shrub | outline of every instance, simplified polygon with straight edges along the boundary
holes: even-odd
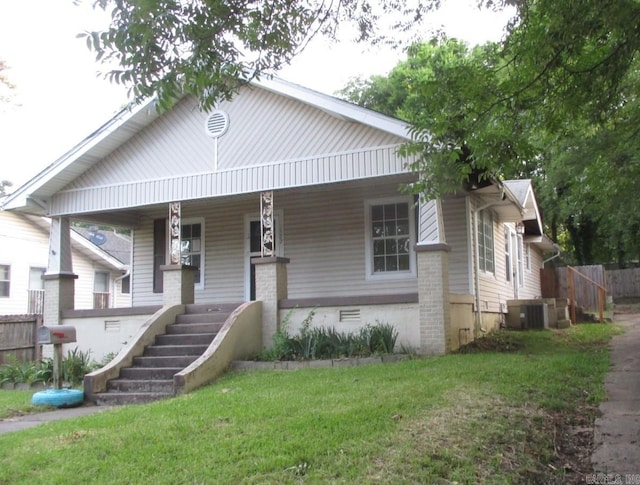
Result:
[[[339,332],[333,327],[312,327],[312,323],[315,313],[315,309],[310,311],[306,318],[301,322],[300,330],[297,335],[290,335],[288,331],[293,310],[288,312],[279,329],[274,335],[272,348],[266,350],[259,356],[259,360],[307,360],[365,356],[376,354],[388,354],[393,353],[399,333],[393,325],[376,321],[375,325],[367,324],[358,331],[354,332]]]

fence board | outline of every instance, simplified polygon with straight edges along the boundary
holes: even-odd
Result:
[[[20,362],[35,361],[40,359],[40,346],[36,345],[37,329],[43,323],[40,315],[8,315],[6,316],[0,316],[0,364],[5,363],[9,355],[14,355]]]
[[[545,268],[541,270],[542,297],[546,298],[569,298],[567,270],[566,266],[558,268]],[[598,291],[597,286],[586,280],[576,275],[574,282],[575,286],[576,305],[588,311],[596,311],[599,309],[598,300]],[[605,272],[604,267],[600,265],[591,265],[589,266],[578,266],[573,268],[585,276],[603,286],[607,287]]]
[[[640,299],[640,268],[628,268],[630,269],[612,270],[607,270],[607,287],[611,296],[613,297],[614,301],[621,299]]]

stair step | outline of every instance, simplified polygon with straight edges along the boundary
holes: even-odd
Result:
[[[129,367],[120,369],[120,378],[124,379],[143,380],[165,380],[172,379],[175,374],[183,370],[183,367]]]
[[[214,312],[216,313],[202,314],[183,314],[176,316],[175,322],[178,324],[199,323],[216,323],[220,324],[224,323],[230,314],[229,312]]]
[[[223,325],[223,323],[211,323],[195,322],[193,323],[180,323],[170,324],[166,326],[166,334],[191,334],[214,333],[219,332]]]
[[[128,393],[112,392],[110,393],[97,393],[95,397],[97,405],[114,405],[137,404],[147,403],[169,398],[174,397],[172,393],[154,392],[144,392]]]
[[[149,356],[133,357],[133,367],[162,368],[185,368],[197,359],[200,355],[181,355],[175,356]]]
[[[223,303],[215,304],[217,303],[201,304],[189,304],[185,306],[185,314],[206,314],[225,313],[229,314],[242,304],[241,301],[237,303]]]
[[[202,355],[207,349],[209,345],[160,345],[162,346],[152,345],[145,348],[143,356],[169,356],[192,355]]]
[[[159,380],[120,379],[109,380],[107,384],[107,391],[125,393],[147,393],[151,392],[172,394],[173,390],[173,379]]]
[[[201,334],[169,334],[157,335],[155,339],[155,346],[172,345],[209,345],[213,340],[216,334],[214,333],[203,333]]]

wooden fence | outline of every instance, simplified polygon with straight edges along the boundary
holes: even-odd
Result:
[[[607,278],[607,288],[609,293],[613,298],[614,302],[626,299],[640,299],[640,268],[628,268],[630,269],[612,270],[607,270],[606,274]]]
[[[606,270],[600,265],[574,267],[582,274],[604,286],[607,291],[607,296],[611,297],[615,303],[625,299],[640,299],[640,268],[636,268],[617,270]],[[541,270],[542,297],[547,298],[569,298],[568,286],[567,267],[559,268],[545,268]],[[597,288],[578,277],[576,281],[576,297],[578,305],[590,310],[597,310]]]
[[[41,359],[41,346],[36,344],[37,334],[37,330],[42,324],[42,315],[8,315],[6,316],[0,316],[0,364],[7,362],[8,355],[13,355],[20,361],[36,361]]]

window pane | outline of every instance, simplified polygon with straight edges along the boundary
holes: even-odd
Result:
[[[395,236],[396,234],[397,229],[396,228],[397,226],[395,221],[393,221],[389,222],[388,219],[385,223],[385,236]]]
[[[397,258],[394,254],[393,256],[387,256],[385,260],[386,264],[386,271],[397,271],[398,269],[397,262]]]
[[[409,205],[406,203],[396,204],[397,215],[397,219],[407,219],[408,221],[409,213]]]
[[[384,231],[383,224],[381,223],[374,223],[372,226],[372,236],[375,238],[383,237],[384,235]]]
[[[261,225],[259,221],[250,221],[250,253],[261,253]]]
[[[387,220],[391,220],[396,219],[396,204],[390,204],[384,206],[384,219]]]
[[[194,238],[200,238],[201,236],[201,225],[199,224],[192,224],[191,227],[191,237]]]
[[[393,255],[397,254],[397,241],[393,239],[387,239],[385,242],[385,253],[388,255]]]
[[[199,238],[197,239],[192,240],[192,246],[191,251],[194,252],[200,252],[201,250],[201,241]]]
[[[7,265],[0,265],[0,280],[9,280],[9,266]]]
[[[400,220],[402,221],[398,221],[397,228],[397,235],[408,235],[409,233],[409,224],[408,220]]]
[[[410,242],[409,238],[398,239],[398,252],[402,254],[409,254]]]
[[[181,226],[181,238],[183,239],[187,239],[191,237],[191,225],[187,224]]]
[[[372,220],[373,221],[382,221],[383,219],[383,206],[379,205],[375,206],[372,206],[371,210]]]
[[[190,251],[190,241],[188,240],[183,240],[185,239],[181,240],[181,251],[184,255],[184,253],[189,253]]]
[[[44,289],[44,281],[42,277],[46,271],[45,268],[30,268],[29,275],[29,289],[33,289],[35,290],[40,289]]]
[[[375,257],[374,258],[374,272],[384,272],[385,270],[385,260],[384,256],[377,256]]]
[[[0,281],[0,296],[3,297],[9,297],[10,295],[9,296],[10,283],[7,281]]]
[[[404,271],[409,270],[410,268],[410,262],[409,255],[400,255],[398,258],[398,266],[399,270]]]
[[[373,252],[374,256],[382,256],[386,253],[384,251],[385,245],[385,244],[384,240],[377,240],[373,242]]]

